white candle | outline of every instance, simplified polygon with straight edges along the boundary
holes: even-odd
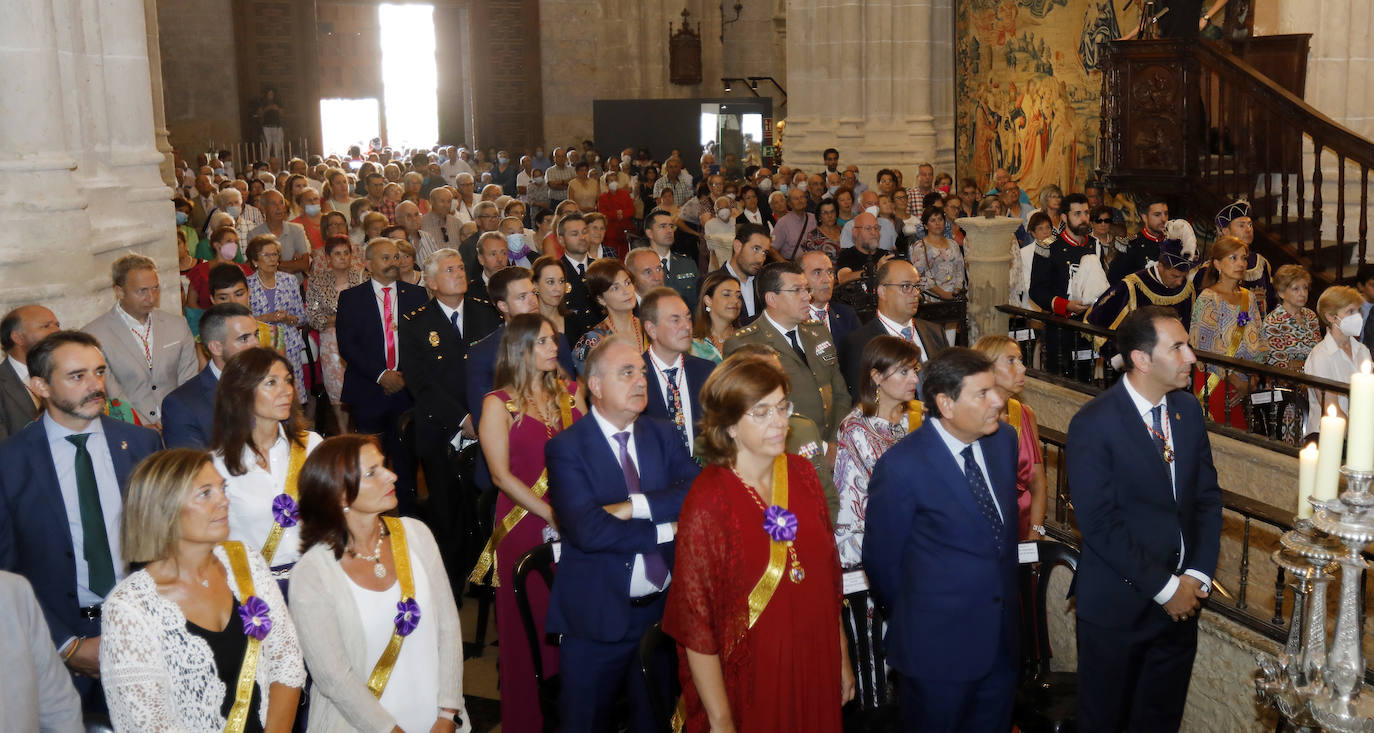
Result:
[[[1319,454],[1317,444],[1310,443],[1300,451],[1300,459],[1298,493],[1298,518],[1310,518],[1313,514],[1313,508],[1309,500],[1314,490]]]
[[[1338,498],[1339,472],[1346,425],[1346,420],[1336,415],[1335,405],[1328,406],[1327,415],[1321,418],[1318,460],[1313,491],[1314,497],[1320,500],[1328,500]]]
[[[1351,470],[1366,471],[1374,471],[1374,373],[1371,373],[1371,363],[1366,360],[1359,371],[1352,374],[1350,385],[1348,443],[1346,464]]]

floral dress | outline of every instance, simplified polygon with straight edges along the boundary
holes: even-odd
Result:
[[[1311,309],[1303,308],[1296,317],[1281,306],[1268,314],[1263,320],[1263,334],[1270,350],[1266,354],[1266,363],[1278,367],[1301,372],[1310,352],[1322,339],[1316,314]],[[1308,408],[1306,390],[1288,383],[1282,383],[1278,386],[1288,387],[1291,398],[1283,406],[1281,414],[1274,416],[1279,438],[1292,443],[1297,443],[1303,435],[1303,424]]]
[[[298,323],[303,324],[307,318],[299,285],[294,275],[279,271],[275,275],[275,288],[265,288],[257,272],[247,278],[251,310],[257,316],[279,310],[298,319]],[[292,365],[298,402],[304,403],[309,393],[304,377],[304,363],[307,357],[305,344],[300,327],[277,323],[267,324],[284,343],[284,355]]]
[[[323,380],[327,393],[333,403],[338,405],[341,400],[341,393],[345,364],[339,354],[336,327],[327,323],[329,318],[336,315],[339,295],[333,271],[326,271],[310,278],[307,285],[306,310],[310,326],[318,331],[321,350],[321,368]],[[352,287],[366,282],[367,276],[361,267],[350,267],[347,276],[347,287]]]
[[[840,423],[836,436],[837,448],[833,479],[841,502],[835,528],[835,536],[842,572],[862,571],[862,547],[868,498],[868,483],[878,459],[890,448],[908,434],[908,416],[895,423],[878,416],[866,416],[857,406]],[[881,641],[885,626],[868,591],[862,590],[846,595],[847,604],[841,614],[847,633],[857,641],[851,663],[855,670],[856,696],[865,710],[873,711],[891,699]]]
[[[577,373],[581,374],[586,360],[593,347],[601,340],[615,331],[609,316],[582,335],[572,349],[572,356]],[[647,344],[640,319],[636,317],[632,317],[633,328],[628,337],[634,340],[641,352],[647,348]]]
[[[1202,291],[1195,300],[1191,319],[1190,344],[1194,349],[1224,355],[1235,359],[1263,362],[1267,347],[1262,328],[1262,316],[1257,301],[1247,289],[1241,287],[1242,305],[1238,307],[1227,302],[1214,290],[1209,288]],[[1247,428],[1243,399],[1237,398],[1234,391],[1224,386],[1225,371],[1218,367],[1199,368],[1194,372],[1194,391],[1204,403],[1212,419],[1243,430]]]
[[[930,293],[932,287],[938,287],[947,292],[952,293],[965,287],[964,260],[961,247],[948,238],[946,247],[941,248],[927,244],[924,238],[910,246],[909,259],[918,271],[924,291]]]

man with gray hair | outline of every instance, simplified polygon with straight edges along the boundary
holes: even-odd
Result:
[[[11,311],[0,320],[0,348],[4,349],[6,358],[0,365],[0,441],[17,432],[34,419],[41,405],[29,386],[29,370],[27,364],[27,351],[44,337],[60,329],[60,324],[56,316],[46,307],[34,304],[21,306]]]
[[[302,225],[286,219],[288,211],[286,199],[281,192],[274,190],[267,190],[258,198],[263,207],[264,223],[250,231],[247,240],[268,234],[273,235],[281,245],[279,269],[284,272],[294,273],[305,273],[309,270],[312,246]]]
[[[480,270],[470,278],[468,286],[469,299],[486,303],[490,303],[487,284],[495,273],[509,266],[508,247],[505,236],[498,232],[485,232],[479,236],[477,247]]]
[[[878,193],[872,190],[867,190],[859,198],[861,211],[875,217],[879,226],[878,248],[890,252],[894,252],[896,243],[896,230],[890,220],[885,217],[878,216]],[[841,249],[855,247],[854,232],[856,217],[845,224],[841,233]]]
[[[453,213],[461,225],[474,220],[473,209],[477,202],[476,191],[476,182],[473,175],[467,172],[458,174],[455,186],[457,193],[452,206]]]
[[[637,294],[637,298],[642,302],[644,294],[653,289],[664,285],[664,275],[661,263],[655,251],[648,247],[636,247],[628,252],[624,260],[624,264],[629,271]]]
[[[498,231],[500,222],[500,210],[493,201],[479,201],[471,209],[472,221],[477,225],[477,231],[463,241],[457,248],[469,273],[475,273],[479,271],[478,250],[477,246],[480,238],[485,233]]]
[[[422,268],[437,247],[434,240],[421,228],[422,216],[418,206],[412,201],[402,201],[396,208],[396,221],[404,230],[406,240],[415,248],[415,260]]]
[[[561,634],[561,664],[577,673],[564,675],[559,702],[561,724],[566,731],[591,731],[607,729],[617,697],[624,694],[630,701],[631,731],[652,731],[659,726],[649,701],[668,690],[652,690],[638,670],[638,639],[661,618],[670,581],[677,519],[691,483],[700,471],[673,425],[644,415],[648,391],[645,364],[637,344],[615,334],[598,343],[587,357],[585,378],[590,396],[590,414],[549,440],[546,447],[549,495],[564,540],[558,581],[550,593],[547,632]]]
[[[115,305],[81,329],[100,340],[108,366],[107,384],[112,397],[123,397],[145,425],[160,428],[162,417],[161,403],[165,397],[179,385],[195,376],[198,366],[195,343],[184,318],[159,309],[160,285],[156,264],[151,258],[138,254],[127,254],[116,260],[111,269]]]
[[[460,231],[462,224],[452,213],[454,194],[447,186],[437,186],[430,191],[427,198],[431,209],[421,217],[420,230],[428,234],[435,247],[455,247],[460,241]]]

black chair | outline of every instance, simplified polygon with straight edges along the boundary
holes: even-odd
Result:
[[[538,573],[548,587],[552,588],[554,577],[555,561],[553,543],[546,543],[530,550],[517,561],[514,571],[513,591],[532,659],[540,706],[546,733],[552,733],[559,728],[558,706],[560,679],[557,674],[546,677],[542,662],[541,643],[527,592],[528,581],[530,573]],[[506,643],[514,641],[507,638]]]
[[[651,707],[655,719],[660,722],[659,733],[672,733],[672,717],[676,708],[676,700],[681,693],[680,682],[677,675],[678,663],[676,641],[662,630],[660,624],[656,623],[645,632],[637,646],[641,673],[649,690]],[[669,692],[667,697],[662,696],[665,690]]]
[[[475,482],[477,455],[481,445],[475,443],[463,448],[458,457],[460,488],[464,496],[463,501],[474,501],[476,508],[476,526],[469,537],[468,545],[472,553],[471,558],[464,558],[464,566],[469,573],[475,565],[481,550],[494,530],[495,518],[495,504],[498,491],[492,487],[484,491]],[[470,649],[465,649],[465,658],[481,657],[485,648],[489,625],[491,608],[494,601],[494,589],[491,583],[495,570],[494,565],[485,577],[483,583],[468,583],[467,596],[478,600],[478,612],[473,644]]]
[[[1039,560],[1038,567],[1024,563],[1020,568],[1022,593],[1021,616],[1022,639],[1021,644],[1022,678],[1018,684],[1012,720],[1022,733],[1069,733],[1076,730],[1077,692],[1077,675],[1071,672],[1051,672],[1050,667],[1051,654],[1046,603],[1051,570],[1062,565],[1076,575],[1079,551],[1058,541],[1036,541]],[[1033,595],[1026,597],[1028,591]]]

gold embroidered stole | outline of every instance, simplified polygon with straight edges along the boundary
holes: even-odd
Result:
[[[389,533],[393,559],[400,587],[401,603],[414,598],[415,589],[403,524],[399,518],[382,517]],[[398,657],[405,637],[393,628],[393,633],[381,656],[372,671],[368,680],[368,687],[375,697],[381,698]]]
[[[302,442],[292,442],[284,491],[294,502],[298,502],[299,496],[297,484],[298,477],[306,457],[305,440],[302,436]],[[280,542],[284,529],[280,522],[274,521],[261,551],[262,556],[269,566]]]
[[[246,649],[237,680],[235,692],[235,698],[227,719],[225,729],[225,733],[241,733],[245,728],[248,713],[255,682],[256,670],[259,662],[261,641],[248,635]],[[242,543],[237,541],[227,541],[220,544],[226,553],[230,567],[239,590],[239,597],[241,605],[256,594],[245,549]],[[229,623],[235,623],[236,619],[231,618]]]

